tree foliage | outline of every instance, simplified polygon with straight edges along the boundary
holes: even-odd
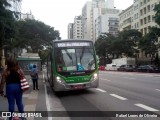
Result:
[[[40,21],[36,20],[27,20],[27,19],[24,21],[18,21],[17,24],[18,28],[17,26],[18,31],[17,40],[19,41],[17,45],[22,47],[24,48],[28,48],[28,46],[30,46],[32,50],[32,52],[38,52],[38,50],[42,50],[44,47],[45,45],[45,47],[50,46],[52,45],[52,41],[56,39],[60,39],[59,34],[59,32],[55,30],[54,29],[54,28],[48,25],[47,25]]]
[[[149,32],[145,35],[143,37],[139,43],[139,48],[141,48],[143,52],[144,50],[146,55],[149,54],[151,55],[151,63],[155,57],[155,55],[158,51],[159,46],[160,46],[158,42],[158,38],[160,37],[160,28],[158,27],[152,26],[154,27],[150,27],[149,30]],[[158,23],[156,24],[160,26],[160,3],[154,6],[156,7],[154,9],[155,13],[155,22]]]
[[[12,6],[6,1],[8,0],[1,0],[0,3],[0,42],[1,40],[0,48],[1,48],[6,45],[7,45],[11,38],[14,38],[15,36],[16,31],[15,30],[15,23],[14,25],[15,20],[15,16],[14,12],[6,8]]]
[[[102,57],[105,58],[112,58],[110,59],[122,57],[124,55],[128,57],[133,57],[135,52],[136,54],[138,51],[136,47],[138,42],[141,39],[142,35],[139,31],[135,30],[126,30],[121,32],[117,35],[119,36],[114,36],[110,34],[105,33],[99,36],[99,37],[95,43],[96,53],[97,51],[98,56],[102,58]]]
[[[155,17],[155,21],[160,27],[160,2],[159,4],[155,5],[154,11],[156,12]]]

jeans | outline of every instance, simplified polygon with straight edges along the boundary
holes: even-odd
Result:
[[[9,112],[13,113],[14,111],[15,100],[16,100],[17,108],[18,106],[19,113],[24,113],[24,107],[22,101],[22,94],[21,85],[19,84],[14,83],[16,84],[7,84],[6,87],[6,93],[8,101],[9,107]],[[12,120],[11,116],[9,119],[10,120]],[[23,117],[22,120],[24,119]]]

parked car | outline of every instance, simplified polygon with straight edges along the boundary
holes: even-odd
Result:
[[[118,68],[117,69],[118,71],[122,71],[131,72],[135,71],[135,67],[132,65],[122,65]]]
[[[101,65],[100,67],[99,65],[99,70],[104,71],[105,71],[105,66]]]
[[[138,72],[159,72],[158,68],[156,66],[150,65],[142,65],[136,68],[137,73]]]
[[[116,71],[117,70],[117,66],[114,64],[106,64],[105,70],[106,69],[108,71]]]

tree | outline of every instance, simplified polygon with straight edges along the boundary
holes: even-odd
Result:
[[[124,55],[128,57],[134,57],[134,54],[138,52],[137,47],[136,47],[139,40],[141,39],[142,35],[139,31],[135,30],[126,30],[119,33],[118,36],[114,36],[110,34],[106,33],[103,34],[99,36],[99,37],[95,43],[95,45],[96,51],[100,58],[106,59],[107,57],[107,60],[111,61],[111,59],[116,58],[122,57]]]
[[[158,52],[155,57],[155,61],[154,59],[155,65],[157,65],[160,70],[160,59],[158,55]]]
[[[154,19],[155,17],[155,21],[160,27],[160,3],[158,4],[156,4],[154,10],[156,13]]]
[[[7,2],[9,1],[5,0],[1,0],[0,3],[0,42],[1,40],[0,45],[0,49],[5,48],[3,47],[8,47],[12,52],[11,51],[11,55],[13,55],[13,47],[15,42],[13,42],[14,39],[16,35],[16,29],[15,22],[17,17],[18,17],[16,12],[14,11],[9,10],[8,8],[12,6]],[[17,0],[15,1],[19,1],[21,0]]]
[[[49,51],[49,49],[47,49],[39,51],[39,55],[42,60],[42,64],[44,64],[47,58]]]
[[[149,32],[145,35],[143,37],[139,43],[139,48],[141,48],[143,52],[144,50],[146,55],[149,54],[151,55],[151,63],[152,63],[154,58],[156,59],[155,55],[159,52],[158,51],[160,44],[158,42],[158,37],[160,37],[160,28],[153,26],[155,27],[151,27],[149,28]],[[154,9],[155,13],[155,22],[158,23],[156,24],[160,26],[160,3],[154,6],[156,7]]]
[[[52,45],[52,41],[56,39],[60,39],[59,34],[59,32],[55,30],[54,29],[54,28],[40,21],[36,20],[30,20],[26,19],[25,21],[19,21],[17,22],[18,34],[16,39],[19,41],[17,45],[22,47],[24,48],[28,48],[29,45],[32,49],[32,52],[38,52],[38,50],[42,50],[45,47],[50,46]]]
[[[140,40],[142,36],[141,32],[140,32],[137,30],[132,29],[130,30],[125,30],[119,33],[118,38],[121,42],[122,44],[121,49],[119,49],[123,55],[127,56],[128,57],[134,57],[135,53],[138,53],[137,44]]]
[[[6,1],[8,0],[1,0],[0,3],[0,38],[1,42],[0,47],[1,48],[3,44],[4,46],[6,41],[7,43],[7,40],[13,37],[15,32],[14,29],[14,25],[13,23],[15,20],[13,16],[12,10],[11,12],[8,8],[7,10],[6,7],[10,7],[11,5]]]

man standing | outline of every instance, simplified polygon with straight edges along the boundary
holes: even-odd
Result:
[[[38,85],[38,71],[35,64],[34,66],[33,64],[33,69],[32,67],[30,75],[33,82],[33,90],[37,89],[38,90],[39,90]]]

